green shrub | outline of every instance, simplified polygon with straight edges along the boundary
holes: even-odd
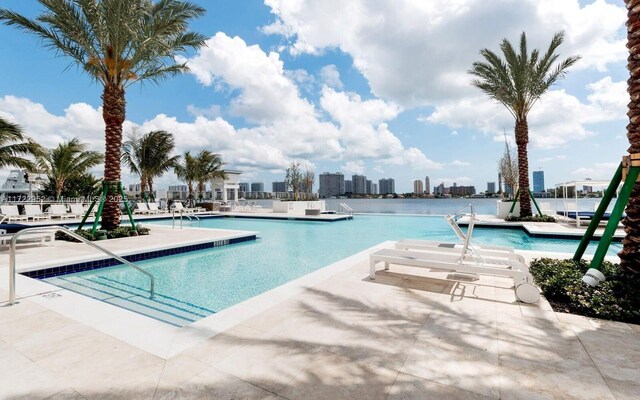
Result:
[[[147,228],[141,227],[140,226],[134,229],[129,226],[121,226],[113,230],[106,231],[107,235],[107,239],[111,239],[143,235],[148,235],[151,229]],[[91,229],[86,229],[82,230],[76,230],[73,232],[77,234],[88,240],[93,241],[97,240],[98,235],[96,233],[95,235],[91,233]],[[75,242],[78,242],[78,240],[67,235],[62,232],[56,232],[56,240],[63,240]]]
[[[607,262],[603,263],[601,270],[606,277],[606,281],[595,287],[590,287],[580,281],[589,267],[587,262],[583,260],[577,263],[572,260],[562,260],[543,258],[532,261],[530,270],[536,282],[540,287],[543,293],[556,310],[600,318],[636,323],[640,323],[640,277],[632,278],[623,274],[618,265]]]
[[[519,221],[524,222],[554,222],[556,221],[554,217],[549,215],[532,215],[534,216],[527,217],[511,216],[507,216],[504,221],[513,222]]]

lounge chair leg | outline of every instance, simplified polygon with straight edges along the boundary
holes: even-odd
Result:
[[[375,280],[375,266],[376,262],[374,260],[370,260],[370,274],[369,278],[372,280]]]
[[[385,271],[388,271],[389,269],[389,262],[385,262]]]

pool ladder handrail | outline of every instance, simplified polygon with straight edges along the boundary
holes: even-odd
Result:
[[[339,212],[348,214],[349,216],[353,216],[354,210],[349,206],[345,203],[340,203],[340,207]]]
[[[84,243],[92,247],[130,267],[148,276],[150,280],[150,298],[154,298],[155,279],[153,275],[137,266],[129,261],[94,243],[65,227],[53,225],[55,226],[26,228],[18,232],[11,238],[9,260],[9,305],[15,304],[16,255],[16,244],[19,237],[26,233],[62,232],[67,235]]]
[[[176,229],[175,228],[175,217],[176,211],[180,212],[179,213],[180,219],[180,229],[182,229],[182,222],[183,216],[189,219],[189,221],[192,221],[192,217],[195,218],[198,222],[199,225],[200,223],[200,219],[197,215],[193,215],[183,214],[183,210],[177,210],[174,209],[172,212],[172,228]]]

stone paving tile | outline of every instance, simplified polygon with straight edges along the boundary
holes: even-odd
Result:
[[[185,351],[181,354],[189,357],[211,366],[224,358],[230,354],[246,345],[258,345],[265,336],[265,332],[239,325],[209,339]]]
[[[226,357],[214,364],[216,369],[275,393],[287,384],[300,378],[306,368],[318,354],[318,349],[307,344],[265,335],[260,341],[245,345],[234,351]]]
[[[30,360],[5,342],[0,342],[0,399],[44,399],[62,391],[67,388],[49,371],[35,364]]]
[[[368,400],[385,399],[397,375],[397,371],[386,369],[383,363],[377,366],[353,362],[350,358],[335,354],[319,355],[308,365],[303,373],[277,392],[281,396],[292,399],[325,400],[339,399]]]
[[[486,396],[493,397],[498,397],[499,393],[498,366],[498,356],[495,348],[487,351],[467,346],[459,346],[449,343],[445,340],[434,340],[427,341],[418,341],[400,372],[418,377],[442,384],[452,386]]]
[[[210,366],[204,363],[184,354],[180,354],[165,361],[158,383],[155,393],[154,398],[158,399],[177,388],[186,382],[210,367]]]
[[[444,385],[438,383],[402,373],[399,373],[389,393],[387,400],[413,400],[436,399],[459,400],[486,400],[497,399],[497,397],[490,397],[457,388],[453,386]]]
[[[270,400],[278,398],[275,394],[257,386],[225,373],[213,367],[209,368],[189,380],[176,389],[159,398],[163,400],[192,399],[241,399]]]
[[[525,400],[536,399],[615,400],[613,394],[592,363],[581,360],[567,359],[561,363],[540,363],[514,357],[500,356],[500,400],[519,399]]]
[[[632,330],[599,329],[595,330],[578,332],[578,336],[596,366],[618,399],[640,399],[640,336]]]
[[[41,332],[52,331],[63,327],[69,324],[69,320],[57,313],[47,310],[39,312],[33,313],[22,318],[13,319],[4,323],[0,323],[0,339],[10,344],[23,340],[27,337]],[[6,309],[2,308],[0,312],[1,315]],[[8,309],[13,311],[13,306]]]

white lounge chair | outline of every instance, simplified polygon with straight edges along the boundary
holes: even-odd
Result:
[[[75,214],[84,217],[88,210],[80,203],[72,203],[74,204],[70,204],[70,210],[72,214]],[[95,212],[92,211],[90,215],[90,216],[94,216]]]
[[[66,205],[62,204],[53,204],[51,205],[50,205],[47,212],[50,217],[53,218],[67,219],[68,218],[77,218],[80,217],[76,214],[71,213],[67,212],[67,208]]]
[[[534,303],[538,301],[540,296],[539,290],[531,283],[533,279],[525,265],[513,260],[496,259],[472,260],[457,255],[422,251],[411,251],[391,249],[383,249],[370,255],[370,279],[375,279],[376,264],[380,262],[384,263],[385,270],[389,270],[389,264],[403,265],[437,270],[452,271],[470,274],[501,276],[513,278],[516,297],[521,301],[527,303]]]
[[[4,205],[0,207],[0,214],[4,216],[3,220],[7,222],[16,221],[27,221],[29,216],[24,215],[20,215],[17,205]]]
[[[28,233],[21,235],[15,245],[22,244],[32,244],[34,239],[39,239],[41,245],[46,245],[48,238],[48,245],[52,246],[55,239],[55,232],[34,232],[32,233]],[[0,229],[0,245],[9,245],[12,239],[15,234],[7,234],[5,229]]]
[[[161,210],[158,205],[158,204],[154,202],[151,202],[147,204],[147,207],[151,214],[152,213],[156,214],[160,213],[164,213],[167,211],[165,210]]]
[[[475,219],[475,215],[471,206],[471,214],[456,214],[452,216],[446,216],[447,220],[457,236],[463,240],[463,245],[449,244],[443,247],[441,242],[419,241],[420,251],[415,251],[391,249],[384,249],[370,255],[370,279],[375,279],[375,267],[378,262],[384,262],[385,270],[389,270],[389,264],[395,264],[426,268],[437,270],[454,271],[463,273],[502,276],[513,278],[516,297],[521,301],[527,303],[536,303],[540,296],[539,290],[531,283],[533,279],[522,257],[513,253],[511,249],[506,247],[488,246],[481,250],[470,245]],[[459,217],[464,215],[470,216],[468,234],[464,234],[456,222]],[[404,248],[411,245],[411,241],[405,241]]]
[[[182,203],[178,201],[173,203],[172,208],[175,211],[186,213],[193,213],[206,211],[206,209],[197,207],[195,208],[188,208],[184,207]]]
[[[397,242],[395,248],[403,250],[420,250],[450,254],[463,255],[467,258],[471,258],[476,257],[480,259],[484,257],[514,260],[524,264],[525,260],[521,255],[514,253],[513,247],[503,246],[481,245],[472,245],[471,240],[474,228],[476,218],[472,208],[470,214],[463,214],[447,215],[445,219],[462,243],[456,243],[409,239],[401,240]],[[466,235],[457,224],[457,220],[463,216],[469,216],[469,222]]]
[[[142,214],[146,215],[151,214],[156,214],[159,212],[155,211],[151,211],[146,203],[136,203],[136,208],[134,211],[135,214]]]
[[[36,204],[27,204],[24,206],[25,212],[25,214],[29,219],[36,220],[48,219],[48,216],[43,213],[40,205]]]

